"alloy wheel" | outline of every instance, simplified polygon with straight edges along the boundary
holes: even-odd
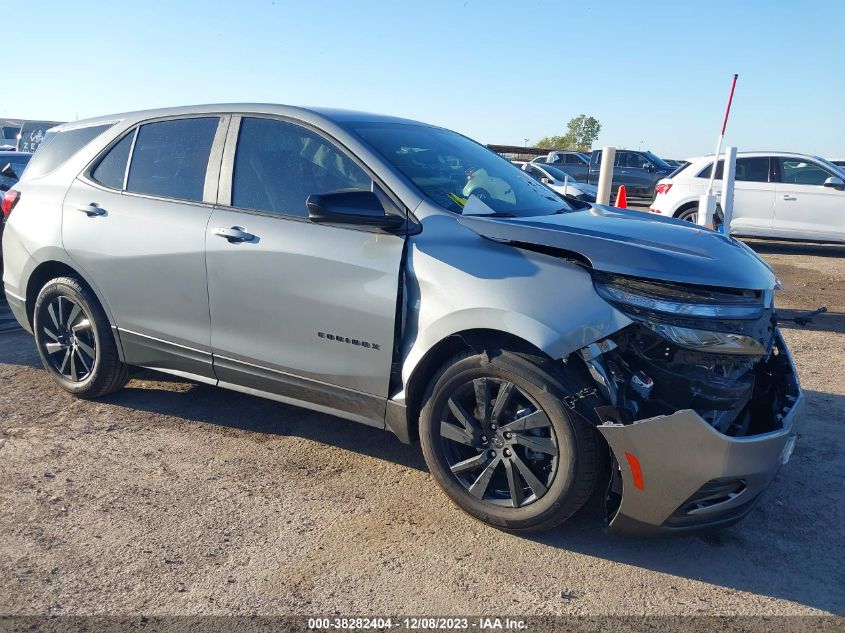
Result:
[[[463,384],[453,391],[441,415],[440,422],[440,437],[445,457],[452,473],[470,494],[481,500],[505,507],[518,508],[528,505],[544,496],[552,484],[559,466],[559,449],[556,435],[549,417],[537,403],[514,383],[494,378],[479,378]]]
[[[65,379],[74,382],[81,382],[87,379],[93,370],[97,354],[97,347],[92,324],[89,316],[81,305],[65,295],[58,295],[50,300],[41,312],[38,325],[41,335],[41,344],[44,355],[54,370]]]

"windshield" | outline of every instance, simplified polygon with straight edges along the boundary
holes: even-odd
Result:
[[[673,167],[662,159],[649,151],[643,153],[654,163],[659,167],[670,169]]]
[[[827,167],[831,169],[838,175],[843,178],[845,178],[845,167],[836,164],[821,157],[815,156],[814,158],[823,164]]]
[[[354,131],[430,199],[447,210],[464,215],[493,215],[517,217],[547,215],[574,210],[561,197],[494,152],[455,132],[427,126],[398,123],[362,123],[354,126]]]

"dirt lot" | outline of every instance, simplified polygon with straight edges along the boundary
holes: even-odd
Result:
[[[845,614],[845,540],[843,427],[845,414],[845,247],[767,243],[753,245],[776,267],[786,287],[779,300],[787,315],[825,305],[830,311],[806,329],[788,325],[786,333],[808,395],[799,447],[761,504],[739,525],[714,535],[658,540],[616,538],[603,534],[602,504],[596,499],[565,526],[536,538],[513,536],[488,528],[458,511],[434,485],[416,447],[403,446],[389,434],[316,413],[150,373],[143,374],[121,392],[97,402],[78,401],[54,387],[40,366],[30,337],[19,330],[0,334],[0,614],[581,614]]]

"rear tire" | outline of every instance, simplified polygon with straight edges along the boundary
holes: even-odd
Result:
[[[586,503],[594,491],[600,476],[602,464],[598,434],[586,417],[600,403],[593,394],[576,402],[581,415],[575,414],[564,404],[563,399],[579,391],[586,384],[578,378],[566,375],[550,359],[498,350],[492,354],[468,352],[451,359],[431,381],[420,416],[420,438],[425,459],[433,477],[451,499],[467,513],[495,527],[511,531],[538,531],[552,528],[566,520]]]
[[[692,206],[678,213],[677,218],[681,220],[693,223],[697,222],[698,206]]]
[[[698,206],[697,205],[690,207],[678,213],[675,217],[679,219],[693,223],[697,223]],[[717,227],[721,225],[723,220],[723,213],[720,205],[717,204],[714,215],[714,222]]]
[[[51,280],[41,290],[36,300],[33,317],[33,329],[37,350],[45,368],[56,383],[63,389],[81,398],[91,399],[103,396],[122,388],[128,380],[128,367],[120,361],[114,336],[104,311],[91,290],[72,277],[62,277]]]

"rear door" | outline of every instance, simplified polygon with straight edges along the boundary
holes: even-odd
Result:
[[[778,183],[776,189],[776,196],[774,220],[774,231],[778,236],[806,239],[845,241],[845,192],[824,186],[825,180],[836,175],[817,162],[804,158],[778,157]]]
[[[97,285],[115,319],[128,363],[169,370],[186,372],[210,379],[214,377],[211,361],[210,332],[205,263],[205,232],[216,194],[220,155],[228,118],[200,116],[153,121],[140,125],[117,139],[72,185],[63,204],[63,236],[65,248]]]
[[[233,117],[223,161],[220,198],[206,233],[208,281],[215,372],[222,383],[276,395],[288,401],[310,403],[364,422],[381,423],[389,387],[404,236],[358,227],[319,225],[309,221],[306,200],[308,195],[346,189],[381,190],[361,164],[324,134],[290,121],[257,117]],[[234,230],[249,234],[245,241],[231,241],[219,233]]]
[[[773,228],[776,186],[773,170],[774,169],[773,158],[766,156],[737,158],[735,179],[733,212],[730,230],[732,234],[751,236],[772,236]],[[714,185],[715,193],[721,203],[724,160],[719,160]],[[710,167],[706,167],[697,175],[703,187],[706,181],[710,176]]]
[[[772,157],[748,157],[738,158],[736,162],[735,190],[731,232],[746,235],[771,236],[773,228],[776,183],[774,183]]]

